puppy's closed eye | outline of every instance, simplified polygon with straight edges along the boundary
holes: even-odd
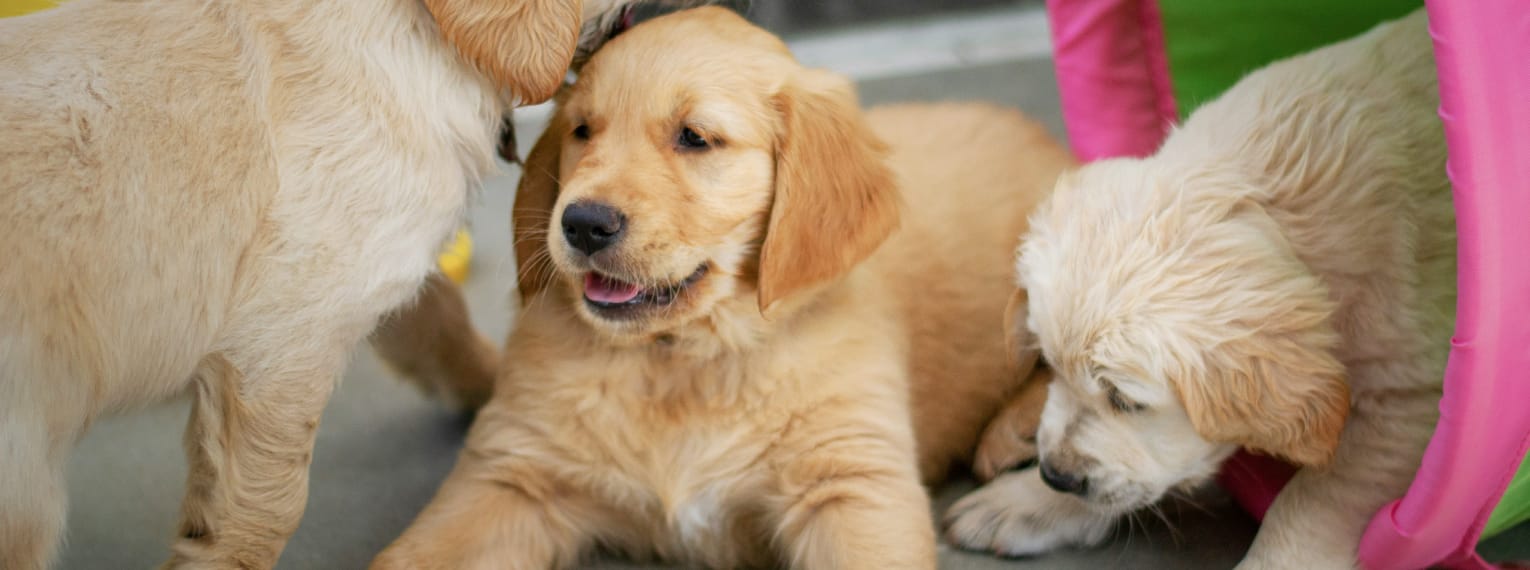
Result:
[[[683,150],[702,150],[711,146],[709,142],[705,137],[695,130],[689,127],[683,127],[680,132],[677,138],[677,146]]]
[[[1147,410],[1145,405],[1127,398],[1115,385],[1109,384],[1106,388],[1107,396],[1109,403],[1114,410],[1121,413],[1135,413]]]

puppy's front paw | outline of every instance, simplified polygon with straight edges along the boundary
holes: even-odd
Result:
[[[1034,432],[1028,433],[1018,433],[1010,429],[996,429],[992,425],[983,437],[972,462],[973,473],[980,482],[989,482],[1008,471],[1015,471],[1035,467],[1038,455]]]
[[[1051,372],[1044,368],[1035,371],[1025,385],[1005,405],[983,431],[972,465],[974,473],[980,481],[987,482],[1010,470],[1019,470],[1032,466],[1038,457],[1036,438],[1051,379]]]
[[[945,515],[946,537],[953,544],[967,549],[992,552],[1007,556],[1033,555],[1067,547],[1088,547],[1102,543],[1114,525],[1114,517],[1091,511],[1080,499],[1051,490],[1041,480],[1038,469],[1032,468],[1003,475],[959,500]]]

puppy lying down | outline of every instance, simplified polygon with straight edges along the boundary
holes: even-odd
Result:
[[[597,546],[632,557],[715,567],[786,565],[803,568],[934,568],[935,535],[923,486],[969,456],[983,426],[1007,400],[1044,392],[1022,390],[1036,357],[1006,354],[1001,320],[1010,291],[1007,266],[1029,213],[1071,158],[1038,127],[1016,113],[978,105],[902,106],[859,112],[851,85],[840,77],[798,66],[781,41],[726,10],[709,8],[664,15],[619,36],[591,59],[529,156],[514,215],[524,308],[511,334],[495,396],[479,414],[458,464],[425,512],[373,564],[379,568],[537,568],[568,566]]]
[[[1194,114],[1150,159],[1100,161],[1066,175],[1035,216],[1018,261],[1019,283],[1029,294],[1028,325],[1058,378],[1051,384],[1039,430],[1040,468],[1007,475],[960,501],[949,514],[951,539],[969,547],[1020,555],[1101,541],[1116,519],[1209,478],[1239,446],[1280,457],[1303,467],[1270,508],[1243,568],[1352,568],[1363,529],[1377,509],[1406,490],[1434,426],[1454,306],[1454,225],[1430,40],[1423,10],[1353,39],[1272,65],[1251,75]]]

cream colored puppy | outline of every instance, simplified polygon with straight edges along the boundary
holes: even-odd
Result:
[[[1377,508],[1405,491],[1434,425],[1454,306],[1454,230],[1430,39],[1422,11],[1348,41],[1280,62],[1252,74],[1192,116],[1150,159],[1101,161],[1064,176],[1051,200],[1039,210],[1018,259],[1019,284],[1029,291],[1028,325],[1056,373],[1039,429],[1040,468],[1005,476],[961,501],[949,514],[951,539],[968,547],[1021,555],[1100,542],[1118,518],[1211,477],[1228,456],[1241,447],[1287,459],[1303,467],[1273,504],[1242,568],[1352,568],[1360,535]]]
[[[425,512],[373,564],[381,569],[568,567],[598,546],[631,556],[721,568],[786,566],[810,569],[934,568],[935,534],[922,481],[935,481],[970,456],[984,425],[1029,377],[1036,351],[1006,355],[1001,318],[1011,293],[1008,264],[1028,213],[1072,160],[1041,128],[1015,113],[981,105],[900,106],[860,112],[852,86],[842,77],[801,67],[778,39],[731,13],[713,7],[674,14],[637,26],[594,55],[529,156],[514,210],[523,307],[509,340],[494,399],[480,412],[458,464]]]
[[[538,0],[499,2],[484,0],[155,0],[136,2],[77,0],[46,12],[0,21],[0,303],[0,569],[23,570],[49,566],[67,511],[63,471],[71,448],[95,419],[191,391],[196,398],[185,438],[191,474],[170,566],[271,567],[303,512],[311,449],[321,412],[354,345],[369,334],[381,315],[409,299],[434,267],[435,253],[461,221],[470,196],[492,164],[496,125],[511,105],[545,99],[562,83],[585,15],[607,22],[621,1]],[[430,354],[394,357],[423,375],[459,373],[475,363],[429,366]],[[481,338],[460,336],[455,358],[485,360]],[[405,352],[435,348],[384,342]]]

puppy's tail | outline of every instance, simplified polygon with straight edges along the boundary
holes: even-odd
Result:
[[[369,340],[381,359],[403,378],[429,395],[440,398],[463,411],[474,411],[486,403],[491,395],[500,362],[499,350],[473,327],[461,292],[457,285],[438,272],[427,279],[414,303],[403,306],[386,316]]]

